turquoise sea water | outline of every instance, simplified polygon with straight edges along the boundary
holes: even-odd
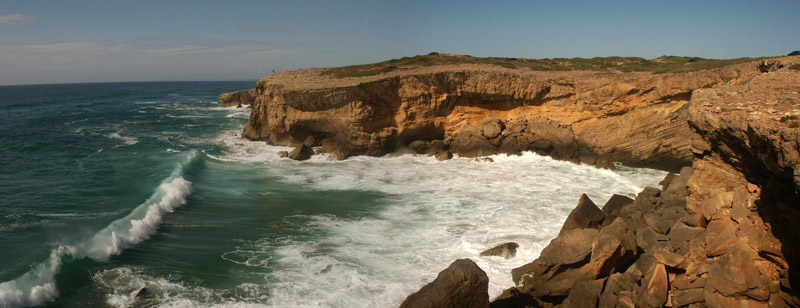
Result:
[[[319,155],[304,163],[277,158],[281,148],[239,138],[250,109],[223,108],[217,98],[219,93],[253,87],[254,82],[155,82],[149,83],[77,84],[0,87],[0,307],[126,307],[132,305],[147,307],[394,307],[457,258],[472,258],[489,274],[492,297],[511,285],[510,269],[532,261],[557,233],[564,219],[584,191],[597,203],[605,202],[613,193],[636,193],[646,185],[654,185],[665,175],[657,170],[621,168],[615,172],[558,161],[528,153],[521,156],[493,155],[494,163],[462,158],[441,162],[426,156],[356,157],[340,162]],[[520,250],[516,258],[479,257],[480,251],[507,241],[519,242]],[[149,294],[137,301],[133,296],[144,286]]]

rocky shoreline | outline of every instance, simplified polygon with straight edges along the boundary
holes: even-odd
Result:
[[[344,158],[353,155],[381,155],[400,149],[446,157],[453,154],[470,157],[530,150],[562,159],[602,166],[612,162],[672,171],[658,188],[648,187],[634,198],[615,196],[601,208],[583,195],[558,235],[535,261],[513,270],[512,279],[518,284],[490,302],[486,275],[471,260],[457,260],[434,281],[406,299],[403,307],[799,307],[800,299],[792,285],[800,283],[799,223],[800,161],[798,123],[800,96],[800,57],[783,57],[764,62],[751,62],[703,71],[677,74],[568,72],[529,72],[499,68],[440,66],[335,82],[310,69],[267,76],[257,83],[251,116],[243,132],[246,138],[299,147],[320,146],[320,150]]]

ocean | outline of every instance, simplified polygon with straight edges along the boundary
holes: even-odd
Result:
[[[0,307],[371,307],[392,307],[430,281],[457,258],[473,259],[490,277],[489,295],[494,296],[512,285],[510,270],[534,260],[557,232],[583,192],[600,206],[613,194],[637,193],[646,186],[656,186],[666,173],[654,170],[620,167],[612,172],[532,154],[491,156],[493,162],[458,157],[447,161],[411,154],[382,157],[353,157],[340,162],[319,154],[302,163],[278,157],[278,152],[292,149],[241,139],[241,130],[250,114],[247,108],[221,107],[218,94],[253,87],[254,82],[148,82],[14,86],[0,86]],[[516,258],[478,256],[484,250],[511,240],[520,245]],[[135,298],[144,286],[148,292]]]

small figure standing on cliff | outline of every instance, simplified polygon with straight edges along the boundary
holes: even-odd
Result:
[[[272,74],[276,73],[275,72],[274,68],[273,70],[272,68]]]

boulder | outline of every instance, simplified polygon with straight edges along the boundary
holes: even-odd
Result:
[[[706,220],[711,220],[712,216],[719,210],[723,208],[730,208],[733,200],[734,192],[720,192],[715,193],[710,197],[706,199],[702,202],[700,206],[700,210],[703,214]]]
[[[580,198],[576,207],[571,211],[561,229],[559,234],[562,234],[567,231],[577,228],[598,228],[606,217],[606,213],[597,207],[585,193]]]
[[[489,307],[488,284],[488,278],[485,272],[476,265],[472,260],[466,259],[459,259],[451,264],[448,268],[438,274],[437,278],[432,282],[426,285],[416,292],[408,296],[400,306],[401,308],[466,307]]]
[[[499,137],[505,128],[503,121],[496,119],[492,119],[484,122],[481,127],[481,133],[485,138],[489,139],[493,139]]]
[[[490,308],[508,308],[531,307],[536,307],[539,305],[530,294],[520,292],[518,288],[514,287],[505,290],[490,303]]]
[[[642,296],[643,304],[649,307],[663,307],[667,301],[668,293],[668,278],[665,266],[657,262],[651,269],[651,271],[646,276],[646,280],[642,282],[644,287]]]
[[[608,277],[603,291],[599,298],[598,306],[602,308],[611,308],[618,307],[618,303],[620,300],[621,295],[634,289],[637,284],[634,278],[629,274],[619,273],[615,273]],[[630,306],[633,307],[633,303],[631,302]]]
[[[592,252],[592,244],[599,231],[595,229],[572,229],[558,236],[550,242],[550,244],[542,250],[539,258],[532,262],[512,270],[512,281],[519,282],[523,275],[529,274],[540,275],[536,278],[545,281],[551,278],[551,276],[558,274],[557,271],[547,271],[559,267],[569,267],[574,264],[583,264]]]
[[[718,219],[710,222],[705,232],[705,237],[706,247],[705,252],[710,257],[721,255],[725,253],[729,247],[733,244],[736,239],[736,230],[737,224],[733,221],[729,219]]]
[[[563,303],[563,307],[585,307],[590,308],[597,307],[599,298],[604,287],[606,279],[599,279],[595,280],[581,280],[576,282],[571,291]]]
[[[442,161],[451,159],[453,158],[453,154],[449,151],[442,151],[435,154],[434,153],[434,157],[438,160]]]
[[[289,156],[289,152],[287,151],[280,151],[276,154],[278,154],[279,158],[284,158]]]
[[[481,256],[501,256],[507,259],[513,258],[516,254],[517,248],[520,246],[514,242],[508,242],[496,246],[480,253]]]
[[[457,153],[462,157],[476,157],[492,155],[497,153],[496,147],[489,142],[481,133],[479,129],[468,124],[464,124],[458,132],[454,136],[449,148],[451,152]]]
[[[592,248],[589,266],[594,278],[599,278],[606,277],[612,273],[625,270],[634,260],[636,253],[636,241],[633,232],[628,228],[628,224],[622,218],[617,218],[609,225],[601,229],[592,244]]]
[[[305,144],[301,144],[288,154],[288,158],[295,160],[301,161],[309,159],[314,153],[313,149],[309,146]]]
[[[623,207],[633,202],[633,199],[627,197],[622,195],[614,194],[605,204],[602,209],[603,212],[610,216],[615,216],[617,211]]]
[[[412,142],[406,147],[413,153],[418,154],[428,154],[429,145],[429,141],[420,140],[416,140]]]
[[[788,54],[786,55],[789,56],[793,56],[800,55],[800,51],[793,51]]]

